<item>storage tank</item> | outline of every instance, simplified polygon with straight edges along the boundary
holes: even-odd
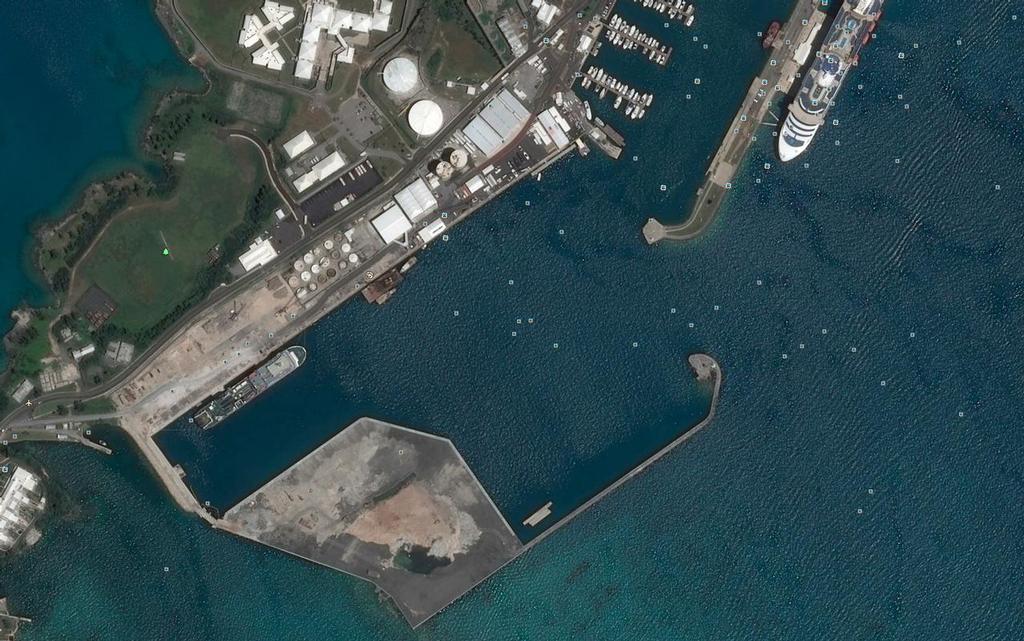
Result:
[[[442,127],[444,120],[443,112],[438,104],[431,100],[420,100],[412,105],[408,113],[408,122],[410,127],[417,135],[426,137],[435,135]]]
[[[386,63],[383,70],[383,82],[386,88],[393,93],[401,95],[407,95],[417,88],[419,81],[416,63],[408,57],[396,57]]]

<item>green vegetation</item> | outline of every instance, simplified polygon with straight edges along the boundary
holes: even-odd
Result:
[[[90,284],[97,284],[118,303],[118,309],[110,321],[130,332],[137,332],[157,323],[189,295],[200,272],[216,262],[225,233],[242,222],[245,206],[243,195],[254,189],[255,176],[261,167],[258,151],[247,142],[221,138],[206,130],[190,134],[179,145],[186,158],[181,170],[178,187],[167,200],[135,206],[113,221],[79,266],[75,285],[76,293],[84,292]]]
[[[409,32],[406,43],[413,50],[423,52],[424,69],[427,80],[438,86],[449,80],[473,83],[485,81],[495,74],[502,66],[497,54],[487,37],[463,0],[437,0],[419,11]]]
[[[86,401],[76,401],[70,405],[63,402],[51,401],[37,406],[32,413],[32,417],[37,419],[55,415],[64,416],[72,413],[78,415],[111,413],[115,411],[114,405],[106,396]]]
[[[250,62],[250,53],[242,49],[238,44],[238,35],[242,26],[244,13],[256,13],[263,17],[259,10],[263,0],[218,0],[214,2],[207,0],[178,0],[177,6],[190,27],[217,58],[226,63],[240,66]],[[253,71],[261,71],[276,77],[277,73],[249,64]],[[286,26],[286,29],[299,22],[300,15],[296,20]]]
[[[50,354],[49,326],[55,317],[55,312],[51,309],[29,311],[30,317],[28,322],[18,329],[14,330],[8,337],[11,344],[16,347],[16,351],[10,363],[10,370],[16,380],[15,384],[20,383],[20,378],[34,376],[42,370],[41,360]]]

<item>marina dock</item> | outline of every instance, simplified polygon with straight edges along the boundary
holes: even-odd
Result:
[[[768,57],[760,73],[752,82],[744,99],[706,173],[704,182],[697,192],[696,201],[688,218],[679,225],[665,225],[652,218],[644,224],[643,233],[647,243],[652,244],[665,240],[683,241],[692,239],[703,233],[713,222],[728,190],[732,188],[734,179],[761,127],[775,98],[789,92],[801,69],[808,61],[813,49],[813,42],[821,28],[826,15],[819,7],[816,0],[799,0],[790,16],[771,45]]]
[[[654,63],[663,66],[667,66],[672,52],[672,48],[664,45],[655,38],[641,31],[638,27],[627,22],[616,14],[609,19],[605,26],[604,35],[606,40],[612,44],[624,50],[640,50]]]
[[[602,68],[590,66],[580,81],[582,87],[597,92],[598,96],[603,99],[610,93],[617,96],[613,105],[615,109],[623,108],[625,115],[632,119],[639,119],[644,117],[647,108],[653,103],[654,94],[641,92],[620,81],[609,74]]]
[[[691,3],[687,3],[682,0],[635,0],[639,5],[653,10],[660,14],[666,15],[670,19],[679,21],[688,27],[693,25],[695,18],[695,6]]]

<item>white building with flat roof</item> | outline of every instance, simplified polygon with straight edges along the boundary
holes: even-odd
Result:
[[[374,228],[383,240],[386,245],[400,240],[412,229],[412,225],[400,207],[396,205],[392,205],[370,222]]]
[[[246,14],[243,18],[243,24],[239,34],[238,43],[242,48],[247,49],[262,43],[261,47],[251,54],[253,64],[277,71],[283,69],[285,62],[284,57],[279,49],[280,43],[271,39],[271,34],[281,31],[287,23],[291,22],[295,16],[294,8],[273,1],[267,0],[262,7],[262,11],[267,20],[266,24],[255,14]]]
[[[21,466],[15,468],[0,495],[0,551],[9,551],[45,508],[46,500],[42,490],[40,478]]]
[[[422,177],[395,193],[394,199],[401,208],[410,221],[416,222],[424,216],[436,210],[438,206],[438,202]]]
[[[372,31],[385,32],[390,28],[392,5],[391,0],[374,0],[372,14],[338,8],[332,0],[314,0],[307,8],[294,75],[302,80],[312,80],[320,41],[325,36],[333,38],[343,47],[337,59],[342,62],[351,62],[354,58],[354,51],[350,52],[351,46],[344,37],[344,33],[368,34]]]
[[[267,264],[276,258],[278,254],[272,245],[270,239],[257,238],[251,245],[249,249],[239,257],[239,261],[244,270],[247,272]]]
[[[304,192],[314,185],[324,180],[344,167],[346,162],[345,158],[338,152],[336,151],[318,162],[306,173],[298,177],[293,183],[294,187],[300,193]]]
[[[316,144],[312,136],[307,130],[304,130],[283,144],[283,148],[290,159],[294,159],[301,154],[311,148]]]

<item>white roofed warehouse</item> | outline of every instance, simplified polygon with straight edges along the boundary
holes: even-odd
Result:
[[[439,204],[423,178],[419,178],[395,194],[394,199],[409,219],[415,222],[437,209]]]
[[[374,228],[386,244],[401,240],[412,229],[412,225],[409,220],[397,205],[392,205],[371,221]]]
[[[304,130],[283,144],[283,147],[290,160],[295,158],[315,145],[315,141],[308,131]]]

